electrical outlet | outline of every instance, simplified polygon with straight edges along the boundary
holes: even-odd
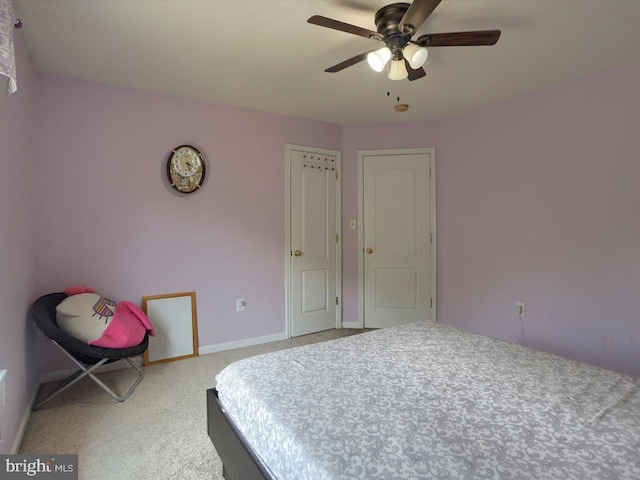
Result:
[[[516,315],[522,317],[524,316],[524,307],[525,309],[524,303],[518,302],[516,302]]]
[[[240,298],[236,300],[236,308],[238,312],[240,312],[245,311],[246,303],[245,299],[241,298]]]

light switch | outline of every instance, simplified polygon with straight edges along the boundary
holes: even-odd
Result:
[[[349,228],[352,229],[356,229],[356,219],[350,219],[349,222]]]

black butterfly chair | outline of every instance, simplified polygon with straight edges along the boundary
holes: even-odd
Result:
[[[81,368],[68,378],[65,382],[45,399],[34,405],[33,410],[37,410],[50,400],[86,376],[88,376],[117,401],[122,402],[127,399],[142,380],[144,375],[141,369],[131,362],[130,358],[144,353],[148,346],[148,332],[140,344],[134,347],[118,349],[107,348],[89,345],[67,334],[58,327],[56,320],[56,306],[68,296],[64,293],[52,293],[38,298],[33,304],[30,311],[30,316],[38,328],[72,360]],[[138,377],[135,382],[124,396],[119,396],[92,373],[102,365],[117,361],[122,359],[126,360],[138,373]]]

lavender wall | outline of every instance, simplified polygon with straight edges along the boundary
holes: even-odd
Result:
[[[519,335],[519,322],[514,314],[516,301],[525,302],[526,345],[640,376],[640,314],[638,308],[640,290],[640,137],[637,132],[640,119],[640,64],[633,64],[444,121],[348,127],[344,129],[344,180],[356,178],[356,150],[385,148],[436,146],[437,167],[438,321],[513,341]],[[345,311],[356,314],[357,261],[346,252],[343,279],[349,294],[345,301]],[[357,215],[356,196],[347,186],[343,193],[344,219]],[[345,237],[345,249],[355,253],[355,239]]]
[[[526,303],[526,344],[640,376],[636,339],[640,338],[638,315],[634,313],[640,263],[639,253],[640,224],[634,221],[639,204],[637,159],[640,142],[631,132],[640,119],[636,82],[640,79],[637,63],[447,120],[365,125],[343,127],[49,76],[42,78],[41,118],[45,127],[39,138],[39,158],[44,159],[37,175],[39,221],[47,235],[38,237],[39,294],[83,281],[112,298],[138,301],[142,295],[192,290],[198,294],[200,345],[208,345],[284,332],[284,144],[295,143],[343,150],[343,321],[357,320],[357,233],[347,228],[348,219],[357,217],[357,150],[436,146],[438,215],[438,320],[509,340],[517,339],[520,327],[514,312],[516,300]],[[206,154],[210,167],[205,189],[189,197],[172,192],[164,179],[164,162],[169,148],[191,142]],[[234,312],[236,298],[245,297],[250,305],[244,315]],[[64,365],[47,360],[47,369],[56,370]]]
[[[20,175],[0,175],[0,282],[0,368],[9,368],[9,406],[2,410],[5,440],[0,451],[7,452],[39,374],[69,367],[35,333],[26,318],[27,305],[38,295],[78,283],[90,284],[107,296],[139,302],[143,295],[196,290],[201,346],[284,332],[284,144],[292,143],[343,150],[343,275],[344,321],[357,320],[357,233],[347,229],[348,219],[357,217],[357,150],[436,146],[438,202],[438,320],[513,341],[520,329],[513,310],[516,301],[526,302],[526,344],[640,376],[640,321],[636,306],[640,276],[640,163],[640,140],[635,132],[640,121],[640,65],[634,64],[447,120],[346,127],[49,76],[36,76],[18,34],[19,92],[11,97],[0,95],[1,165],[12,172],[20,165]],[[167,186],[163,167],[170,148],[188,142],[203,150],[209,167],[204,190],[186,197]],[[249,306],[243,314],[234,312],[236,297],[246,297]],[[40,351],[42,365],[35,366],[33,351]]]
[[[285,145],[289,143],[340,150],[342,142],[341,126],[260,112],[50,76],[43,76],[40,109],[45,129],[39,139],[36,193],[38,204],[38,293],[60,291],[69,285],[81,283],[95,287],[99,293],[116,300],[130,300],[139,304],[142,296],[195,290],[197,296],[199,345],[204,346],[285,332]],[[166,184],[166,159],[172,148],[185,143],[195,145],[206,157],[207,173],[203,189],[189,196],[176,192]],[[245,298],[248,305],[244,313],[236,313],[236,298]],[[60,360],[42,366],[46,372],[66,367]]]
[[[633,64],[445,122],[441,149],[443,182],[440,251],[443,267],[440,286],[443,321],[475,330],[514,339],[514,302],[525,301],[527,344],[640,376],[640,315],[637,305],[640,288],[640,141],[637,131],[640,120],[640,64]]]
[[[6,407],[0,409],[3,441],[0,445],[0,453],[5,454],[9,452],[35,386],[38,374],[33,345],[35,336],[31,323],[27,321],[27,311],[32,298],[34,279],[34,193],[32,188],[33,140],[36,128],[36,117],[35,113],[37,90],[36,80],[21,33],[16,31],[15,39],[18,91],[9,97],[5,94],[7,77],[0,77],[0,168],[2,172],[0,178],[0,369],[7,369],[8,401]]]

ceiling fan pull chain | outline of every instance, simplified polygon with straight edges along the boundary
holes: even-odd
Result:
[[[389,86],[390,78],[389,80],[390,66],[391,62],[387,62],[387,72],[386,76],[387,88],[387,95],[389,98],[390,94],[390,84]]]

